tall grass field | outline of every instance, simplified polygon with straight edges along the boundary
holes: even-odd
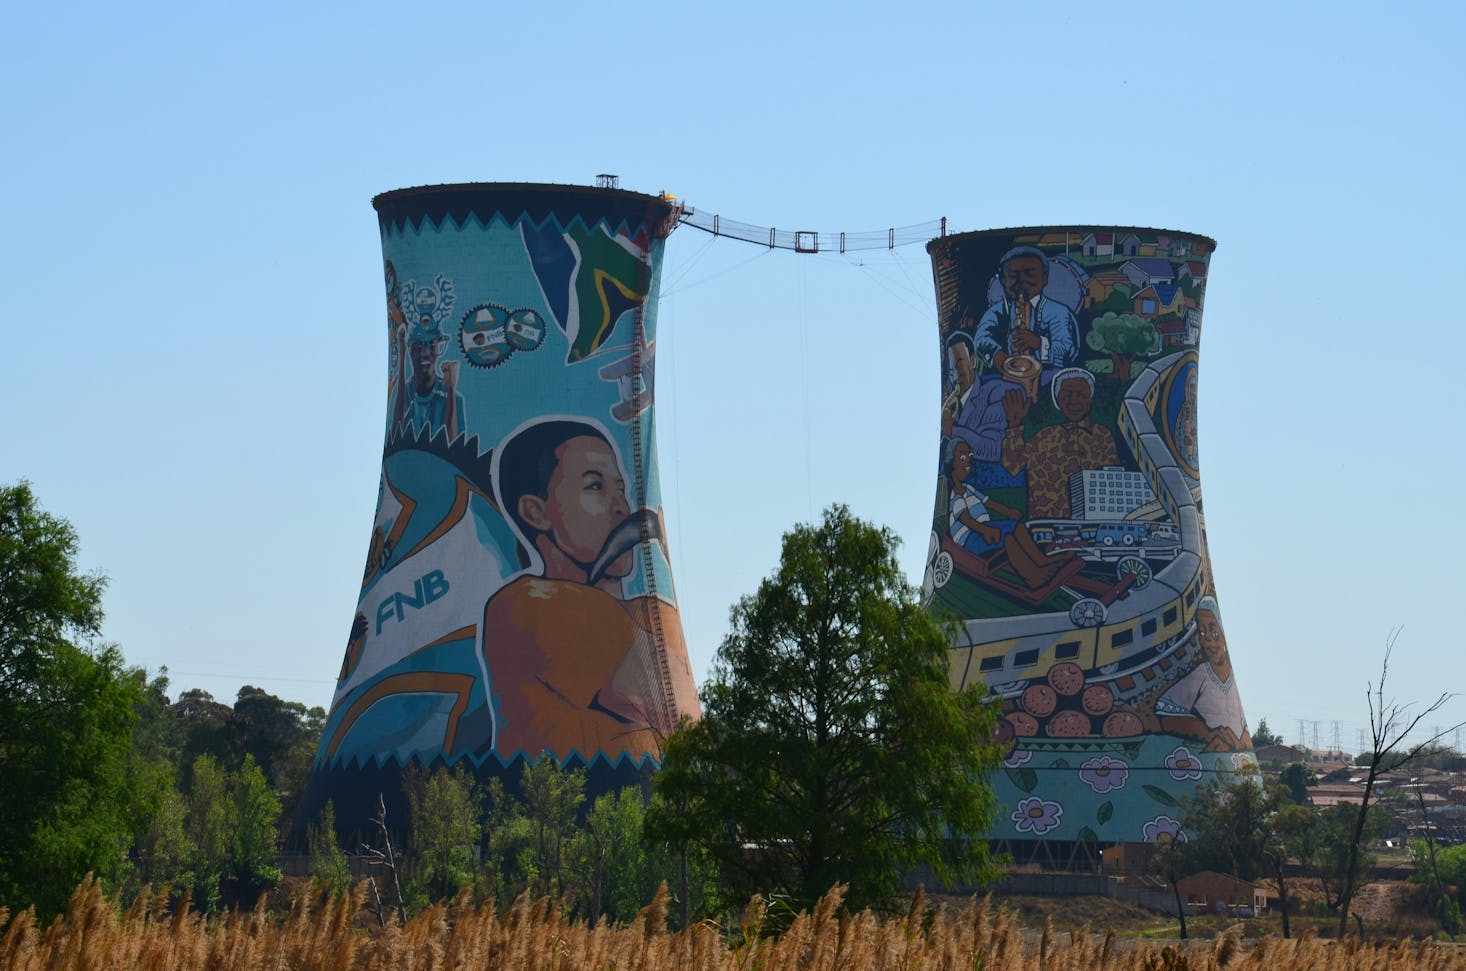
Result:
[[[145,971],[296,971],[511,969],[515,971],[700,971],[861,971],[879,969],[966,971],[1081,971],[1085,969],[1180,971],[1228,968],[1273,971],[1395,969],[1466,970],[1466,951],[1437,943],[1326,941],[1309,936],[1287,941],[1270,938],[1244,944],[1230,933],[1190,945],[1137,942],[1089,933],[1021,932],[1011,914],[974,899],[961,909],[928,908],[920,893],[906,918],[842,913],[838,888],[776,935],[763,933],[770,917],[755,899],[740,926],[724,927],[706,921],[676,934],[665,931],[666,898],[663,892],[626,927],[566,920],[548,901],[522,898],[506,910],[466,903],[429,907],[402,925],[389,918],[383,928],[365,919],[363,892],[321,902],[302,895],[288,913],[275,914],[263,909],[206,920],[186,907],[168,908],[166,894],[144,896],[123,912],[90,879],[77,889],[67,913],[42,929],[28,911],[13,915],[0,908],[0,971],[123,969]]]

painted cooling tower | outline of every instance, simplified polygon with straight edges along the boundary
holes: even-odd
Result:
[[[1149,841],[1177,830],[1178,800],[1219,772],[1230,773],[1253,757],[1212,584],[1201,505],[1196,418],[1200,323],[1212,240],[1183,233],[1134,228],[1077,227],[1000,230],[943,237],[929,243],[937,290],[943,378],[942,437],[924,593],[931,611],[962,620],[951,654],[954,688],[984,683],[1001,699],[1005,760],[996,780],[1002,810],[992,838],[1007,841],[1016,858],[1090,856],[1096,842]]]
[[[661,519],[652,405],[659,261],[673,211],[663,199],[624,191],[530,184],[474,184],[405,189],[376,197],[384,258],[388,359],[387,422],[375,522],[345,656],[298,824],[303,827],[332,798],[341,828],[352,829],[375,813],[378,794],[401,810],[400,772],[411,764],[469,766],[481,779],[508,773],[513,785],[519,760],[550,752],[562,763],[587,767],[593,792],[633,781],[655,767],[660,738],[681,719],[699,714],[671,578]]]

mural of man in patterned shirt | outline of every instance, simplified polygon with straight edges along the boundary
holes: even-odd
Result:
[[[1083,368],[1070,368],[1057,373],[1050,386],[1053,399],[1065,422],[1040,429],[1030,440],[1025,440],[1022,422],[1033,405],[1022,391],[1014,389],[1004,394],[1003,405],[1008,424],[1002,447],[1002,465],[1011,475],[1027,469],[1029,494],[1028,518],[1068,518],[1071,514],[1069,479],[1077,471],[1120,465],[1118,450],[1112,431],[1090,419],[1094,377]]]

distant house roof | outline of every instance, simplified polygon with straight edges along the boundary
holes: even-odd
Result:
[[[1305,760],[1307,755],[1306,751],[1298,747],[1281,744],[1256,747],[1254,753],[1260,761],[1280,760],[1286,762],[1301,762]]]
[[[1308,787],[1309,798],[1315,807],[1324,808],[1344,803],[1362,803],[1363,793],[1362,787],[1348,783],[1326,783]]]

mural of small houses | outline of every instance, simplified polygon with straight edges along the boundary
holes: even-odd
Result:
[[[1135,234],[1125,234],[1110,232],[1103,233],[1089,233],[1082,239],[1082,252],[1085,257],[1125,256],[1140,256],[1141,242]]]
[[[1156,283],[1145,286],[1133,295],[1133,312],[1138,315],[1149,318],[1165,316],[1183,317],[1186,310],[1185,299],[1178,285],[1171,283]]]
[[[1196,287],[1204,286],[1206,278],[1206,262],[1191,260],[1181,264],[1177,272],[1178,280],[1190,280]]]

